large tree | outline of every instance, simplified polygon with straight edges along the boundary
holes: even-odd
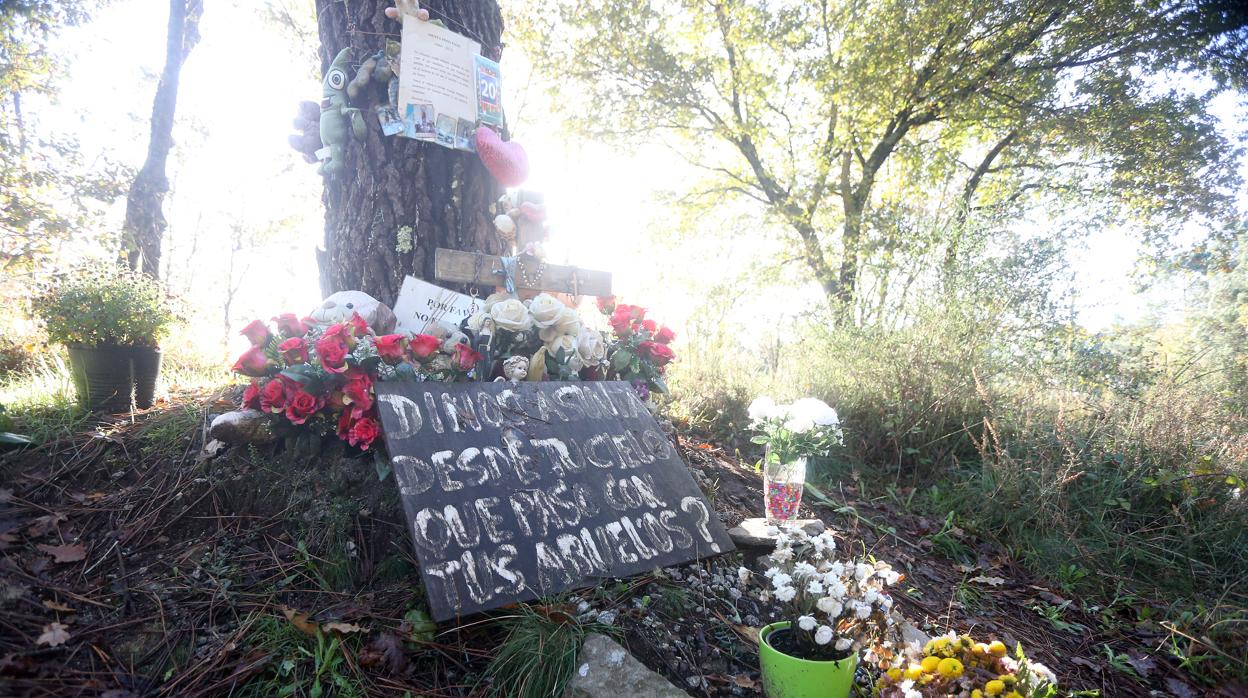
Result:
[[[923,251],[930,266],[954,268],[967,250],[972,218],[1008,223],[1040,209],[1050,223],[1070,213],[1085,224],[1099,215],[1160,232],[1189,221],[1214,222],[1234,215],[1236,149],[1223,138],[1206,107],[1221,89],[1244,82],[1246,11],[1232,0],[880,0],[816,0],[786,4],[738,0],[642,1],[545,0],[525,12],[519,33],[540,71],[560,70],[586,97],[561,96],[574,124],[592,133],[635,142],[640,134],[675,133],[679,149],[709,174],[703,193],[744,197],[787,231],[805,267],[846,319],[854,318],[867,270],[887,269],[917,219],[940,220],[941,235]]]
[[[433,251],[439,247],[494,252],[502,251],[487,209],[502,191],[474,154],[381,133],[373,108],[387,98],[384,85],[373,85],[351,105],[361,108],[368,126],[366,138],[348,143],[344,171],[324,178],[325,228],[324,251],[318,253],[322,291],[327,294],[340,290],[361,290],[392,304],[405,275],[433,278]],[[400,23],[385,16],[384,9],[394,6],[392,0],[317,0],[322,73],[341,49],[350,46],[355,64],[383,48],[387,37],[399,39]],[[482,45],[482,51],[498,57],[501,50],[502,16],[495,0],[433,0],[422,4],[434,20],[442,19],[450,29],[470,36]]]

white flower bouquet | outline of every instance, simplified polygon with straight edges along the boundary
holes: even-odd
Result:
[[[796,517],[804,488],[807,457],[825,455],[844,441],[836,410],[816,398],[802,398],[790,404],[780,405],[768,396],[760,396],[751,403],[748,410],[752,426],[757,432],[751,442],[765,446],[765,453],[760,465],[765,477],[764,506],[767,518],[771,522],[780,523]]]
[[[764,574],[766,587],[759,595],[762,601],[777,600],[790,627],[770,633],[768,642],[779,651],[802,659],[819,660],[840,660],[858,651],[885,641],[893,622],[890,613],[893,603],[886,587],[900,581],[901,576],[886,563],[864,559],[836,560],[835,541],[830,531],[812,537],[800,529],[777,531],[777,546],[769,558],[771,564]],[[749,577],[749,572],[742,567],[742,578]]]

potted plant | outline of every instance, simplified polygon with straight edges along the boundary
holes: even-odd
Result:
[[[886,563],[863,559],[835,560],[835,540],[829,531],[813,537],[796,528],[792,530],[773,529],[778,541],[764,574],[766,589],[759,594],[761,600],[779,602],[783,618],[762,628],[759,634],[760,663],[765,694],[771,698],[843,698],[849,695],[860,650],[877,648],[892,629],[891,609],[893,602],[886,589],[902,578]]]
[[[760,396],[753,401],[748,409],[752,428],[758,432],[752,439],[753,443],[765,446],[765,453],[761,465],[764,477],[764,508],[768,523],[780,525],[797,516],[804,488],[808,458],[828,455],[832,448],[841,444],[843,437],[836,411],[821,400],[813,398],[802,398],[790,404],[779,405],[768,396]]]
[[[82,268],[59,278],[41,299],[38,311],[45,323],[50,340],[67,346],[71,371],[80,404],[90,410],[125,411],[152,406],[161,360],[160,341],[176,319],[172,300],[162,284],[148,276],[119,265],[96,264]]]

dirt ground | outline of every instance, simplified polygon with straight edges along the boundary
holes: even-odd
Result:
[[[185,397],[124,421],[107,422],[38,449],[0,454],[0,695],[49,696],[264,695],[301,661],[301,630],[337,639],[336,659],[321,662],[321,647],[311,651],[333,694],[457,696],[487,691],[482,675],[502,639],[498,625],[480,616],[426,635],[418,625],[423,593],[391,478],[379,484],[371,457],[351,457],[316,443],[287,443],[274,448],[203,452],[207,420],[231,404],[220,395]],[[1066,690],[1098,690],[1101,696],[1244,695],[1229,687],[1207,695],[1159,650],[1167,634],[1136,624],[1133,633],[1103,632],[1095,610],[1036,580],[993,547],[894,506],[864,500],[850,483],[807,494],[802,515],[821,518],[842,540],[842,549],[865,549],[907,575],[894,598],[912,622],[933,635],[950,629],[1022,643],[1029,655],[1056,670]],[[744,557],[735,554],[575,593],[541,608],[578,618],[620,638],[640,660],[695,696],[762,695],[749,627],[765,621],[766,609],[729,595],[727,583]],[[760,477],[713,444],[681,437],[682,451],[726,525],[760,510]],[[972,551],[974,564],[956,563],[941,555],[941,545]],[[1055,622],[1033,608],[1062,608]]]

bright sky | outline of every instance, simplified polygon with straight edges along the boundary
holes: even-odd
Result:
[[[267,318],[284,311],[305,313],[319,302],[315,250],[323,237],[319,177],[285,143],[297,104],[302,99],[319,99],[320,87],[308,67],[291,58],[290,39],[259,17],[252,1],[207,2],[199,43],[183,70],[170,172],[175,192],[166,200],[170,231],[166,246],[171,282],[188,293],[204,316],[200,345],[220,345],[232,226],[258,235],[278,219],[295,218],[295,231],[234,255],[235,275],[244,279],[228,320],[236,327],[253,317]],[[668,213],[657,196],[691,178],[690,166],[659,144],[642,145],[632,153],[620,153],[598,143],[582,141],[562,131],[544,107],[546,97],[528,75],[527,60],[513,44],[504,55],[504,101],[515,137],[528,150],[532,174],[525,186],[545,193],[554,237],[549,249],[553,261],[612,270],[618,295],[653,307],[655,314],[678,325],[695,306],[698,283],[743,268],[755,251],[740,235],[708,236],[684,249],[652,243]],[[56,107],[31,105],[45,134],[76,134],[87,153],[104,153],[137,167],[145,157],[148,121],[156,80],[163,66],[167,8],[160,3],[119,0],[100,12],[91,24],[65,31],[60,41],[72,69]],[[1134,293],[1130,275],[1136,247],[1124,230],[1098,235],[1074,260],[1079,320],[1094,330],[1144,313],[1150,300]],[[120,229],[124,209],[118,205],[109,224]],[[1231,124],[1234,104],[1220,105]],[[655,276],[656,259],[664,269],[661,278]]]

